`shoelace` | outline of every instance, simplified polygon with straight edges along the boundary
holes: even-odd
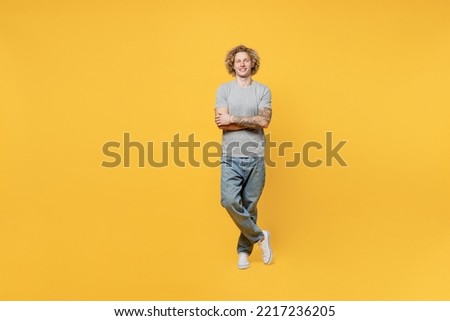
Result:
[[[269,254],[269,250],[268,243],[263,240],[260,242],[260,246],[261,250],[262,251],[264,256],[268,256]]]

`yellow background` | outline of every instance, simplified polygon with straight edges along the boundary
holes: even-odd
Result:
[[[0,299],[31,300],[450,300],[450,206],[448,197],[450,178],[450,95],[450,6],[448,1],[194,1],[1,1],[0,5],[0,196]],[[333,131],[333,141],[348,140],[340,153],[349,166],[285,168],[282,157],[274,155],[279,165],[267,170],[267,184],[260,205],[260,225],[271,232],[275,258],[274,265],[264,266],[256,251],[250,269],[240,272],[236,267],[235,243],[239,232],[219,203],[219,168],[195,167],[138,168],[135,153],[132,168],[102,168],[102,145],[108,141],[123,142],[123,133],[129,132],[134,141],[159,143],[171,140],[177,132],[184,141],[191,132],[202,143],[221,140],[213,121],[214,92],[220,83],[230,80],[222,63],[227,50],[241,42],[257,50],[262,58],[260,71],[254,78],[270,87],[273,95],[273,120],[267,132],[278,142],[292,141],[297,152],[307,141],[325,142],[325,132]],[[310,155],[323,158],[323,150]]]

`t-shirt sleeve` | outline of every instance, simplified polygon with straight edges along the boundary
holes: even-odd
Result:
[[[216,98],[215,107],[228,107],[226,91],[226,89],[224,85],[220,85],[222,86],[219,86],[216,92]]]
[[[269,88],[265,87],[263,93],[262,97],[258,106],[258,108],[261,108],[266,107],[271,108],[271,92]]]

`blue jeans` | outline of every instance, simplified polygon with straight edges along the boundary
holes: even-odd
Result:
[[[227,211],[241,232],[238,241],[237,249],[238,253],[245,252],[251,255],[253,248],[253,244],[261,240],[264,236],[261,229],[257,225],[257,204],[262,193],[265,181],[265,168],[264,157],[229,157],[223,156],[221,164],[221,204]]]

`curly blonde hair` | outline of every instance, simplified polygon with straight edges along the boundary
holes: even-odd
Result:
[[[249,55],[252,62],[251,75],[255,75],[257,72],[259,68],[260,64],[260,60],[259,56],[256,51],[243,45],[238,45],[230,50],[226,55],[225,61],[225,65],[227,70],[230,75],[236,76],[236,71],[235,73],[234,67],[235,57],[237,53],[241,52],[245,52]]]

